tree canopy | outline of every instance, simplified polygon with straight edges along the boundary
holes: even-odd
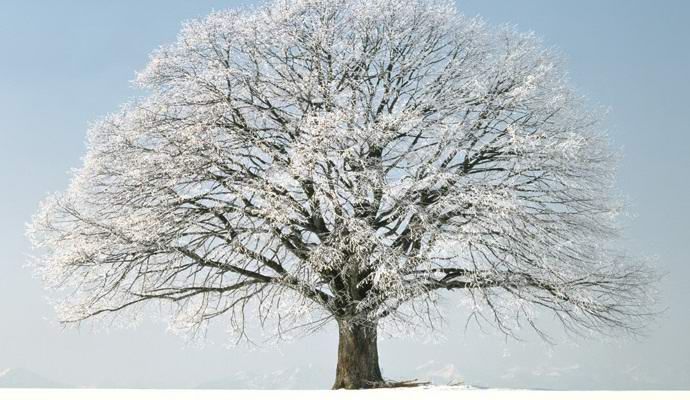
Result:
[[[539,309],[552,312],[569,331],[632,329],[647,315],[654,273],[642,262],[628,257],[614,246],[620,205],[612,185],[615,160],[596,112],[590,110],[569,83],[558,56],[531,34],[487,26],[479,19],[460,16],[451,2],[430,0],[279,0],[255,9],[222,11],[185,23],[175,43],[157,49],[135,83],[148,92],[92,126],[88,134],[88,150],[68,189],[45,200],[29,227],[34,244],[44,250],[37,263],[48,284],[70,291],[59,297],[60,318],[73,322],[114,312],[137,311],[148,302],[172,303],[174,325],[185,329],[202,326],[213,317],[224,315],[242,333],[246,321],[275,321],[279,329],[337,321],[363,325],[384,321],[433,325],[440,296],[456,290],[453,300],[465,299],[473,317],[511,335],[519,325],[534,326]]]

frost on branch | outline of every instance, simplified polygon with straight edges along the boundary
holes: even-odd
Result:
[[[653,275],[643,263],[626,258],[609,245],[617,235],[616,218],[620,206],[610,193],[614,163],[600,126],[568,84],[557,58],[531,35],[485,27],[480,20],[457,15],[450,2],[427,0],[279,0],[257,10],[220,12],[185,24],[175,44],[158,49],[135,81],[150,93],[95,124],[89,132],[87,153],[68,190],[45,201],[29,227],[32,240],[44,253],[39,271],[51,286],[68,289],[58,308],[64,321],[76,321],[157,301],[174,304],[175,323],[184,330],[202,325],[209,319],[224,313],[241,333],[245,320],[278,320],[281,327],[331,320],[374,324],[385,318],[400,322],[429,322],[439,296],[455,291],[469,301],[475,314],[509,334],[521,322],[533,326],[537,310],[551,310],[569,330],[634,328],[646,317]]]

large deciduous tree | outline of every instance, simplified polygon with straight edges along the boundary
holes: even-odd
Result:
[[[279,0],[254,10],[218,12],[185,24],[175,44],[158,49],[135,81],[148,93],[91,127],[87,152],[68,189],[45,200],[30,227],[30,235],[43,251],[39,267],[48,284],[69,289],[57,306],[63,321],[75,322],[99,315],[139,310],[149,302],[171,303],[173,322],[184,328],[203,327],[210,318],[223,315],[242,335],[246,321],[272,322],[271,329],[281,330],[335,321],[340,335],[335,388],[375,387],[385,384],[378,365],[377,334],[381,320],[400,325],[433,323],[439,313],[438,297],[453,290],[469,301],[471,315],[511,335],[522,324],[537,328],[535,316],[545,310],[553,313],[569,331],[634,329],[646,314],[652,275],[645,264],[625,257],[610,244],[617,234],[618,203],[612,193],[613,158],[597,120],[570,87],[556,57],[529,34],[485,27],[481,20],[459,16],[450,2],[429,0]]]

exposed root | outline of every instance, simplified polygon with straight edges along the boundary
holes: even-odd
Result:
[[[431,384],[431,382],[425,381],[419,381],[414,379],[412,380],[407,380],[399,381],[387,380],[382,382],[378,382],[372,383],[372,388],[410,388],[415,387],[426,386]]]

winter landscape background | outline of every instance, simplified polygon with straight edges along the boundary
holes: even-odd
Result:
[[[86,325],[80,330],[65,330],[57,326],[40,284],[23,265],[30,251],[23,226],[46,193],[64,188],[68,180],[67,170],[80,164],[87,122],[113,110],[126,99],[138,94],[126,84],[145,63],[150,50],[174,40],[182,20],[206,15],[211,10],[253,3],[228,1],[194,1],[49,2],[9,0],[0,9],[0,168],[4,191],[0,199],[0,244],[4,255],[0,289],[0,387],[309,388],[326,388],[333,382],[336,337],[334,326],[316,335],[265,348],[229,347],[219,323],[211,331],[204,347],[187,344],[151,318],[134,330],[105,330]],[[452,315],[439,336],[384,340],[381,344],[381,363],[385,377],[427,379],[439,384],[463,382],[474,386],[559,389],[690,389],[690,345],[686,339],[690,324],[690,272],[687,267],[690,218],[685,209],[689,199],[690,143],[687,125],[690,55],[687,49],[689,5],[682,1],[582,1],[565,4],[542,0],[525,2],[458,0],[459,9],[467,15],[481,14],[491,24],[514,23],[522,30],[532,30],[566,54],[573,82],[591,101],[612,107],[607,123],[614,145],[624,148],[618,187],[629,198],[635,218],[628,222],[626,246],[638,254],[658,255],[657,265],[668,275],[660,287],[666,312],[649,330],[648,336],[635,339],[616,338],[568,341],[557,335],[558,345],[549,345],[528,334],[522,343],[483,333],[471,325],[465,332],[462,308]]]

